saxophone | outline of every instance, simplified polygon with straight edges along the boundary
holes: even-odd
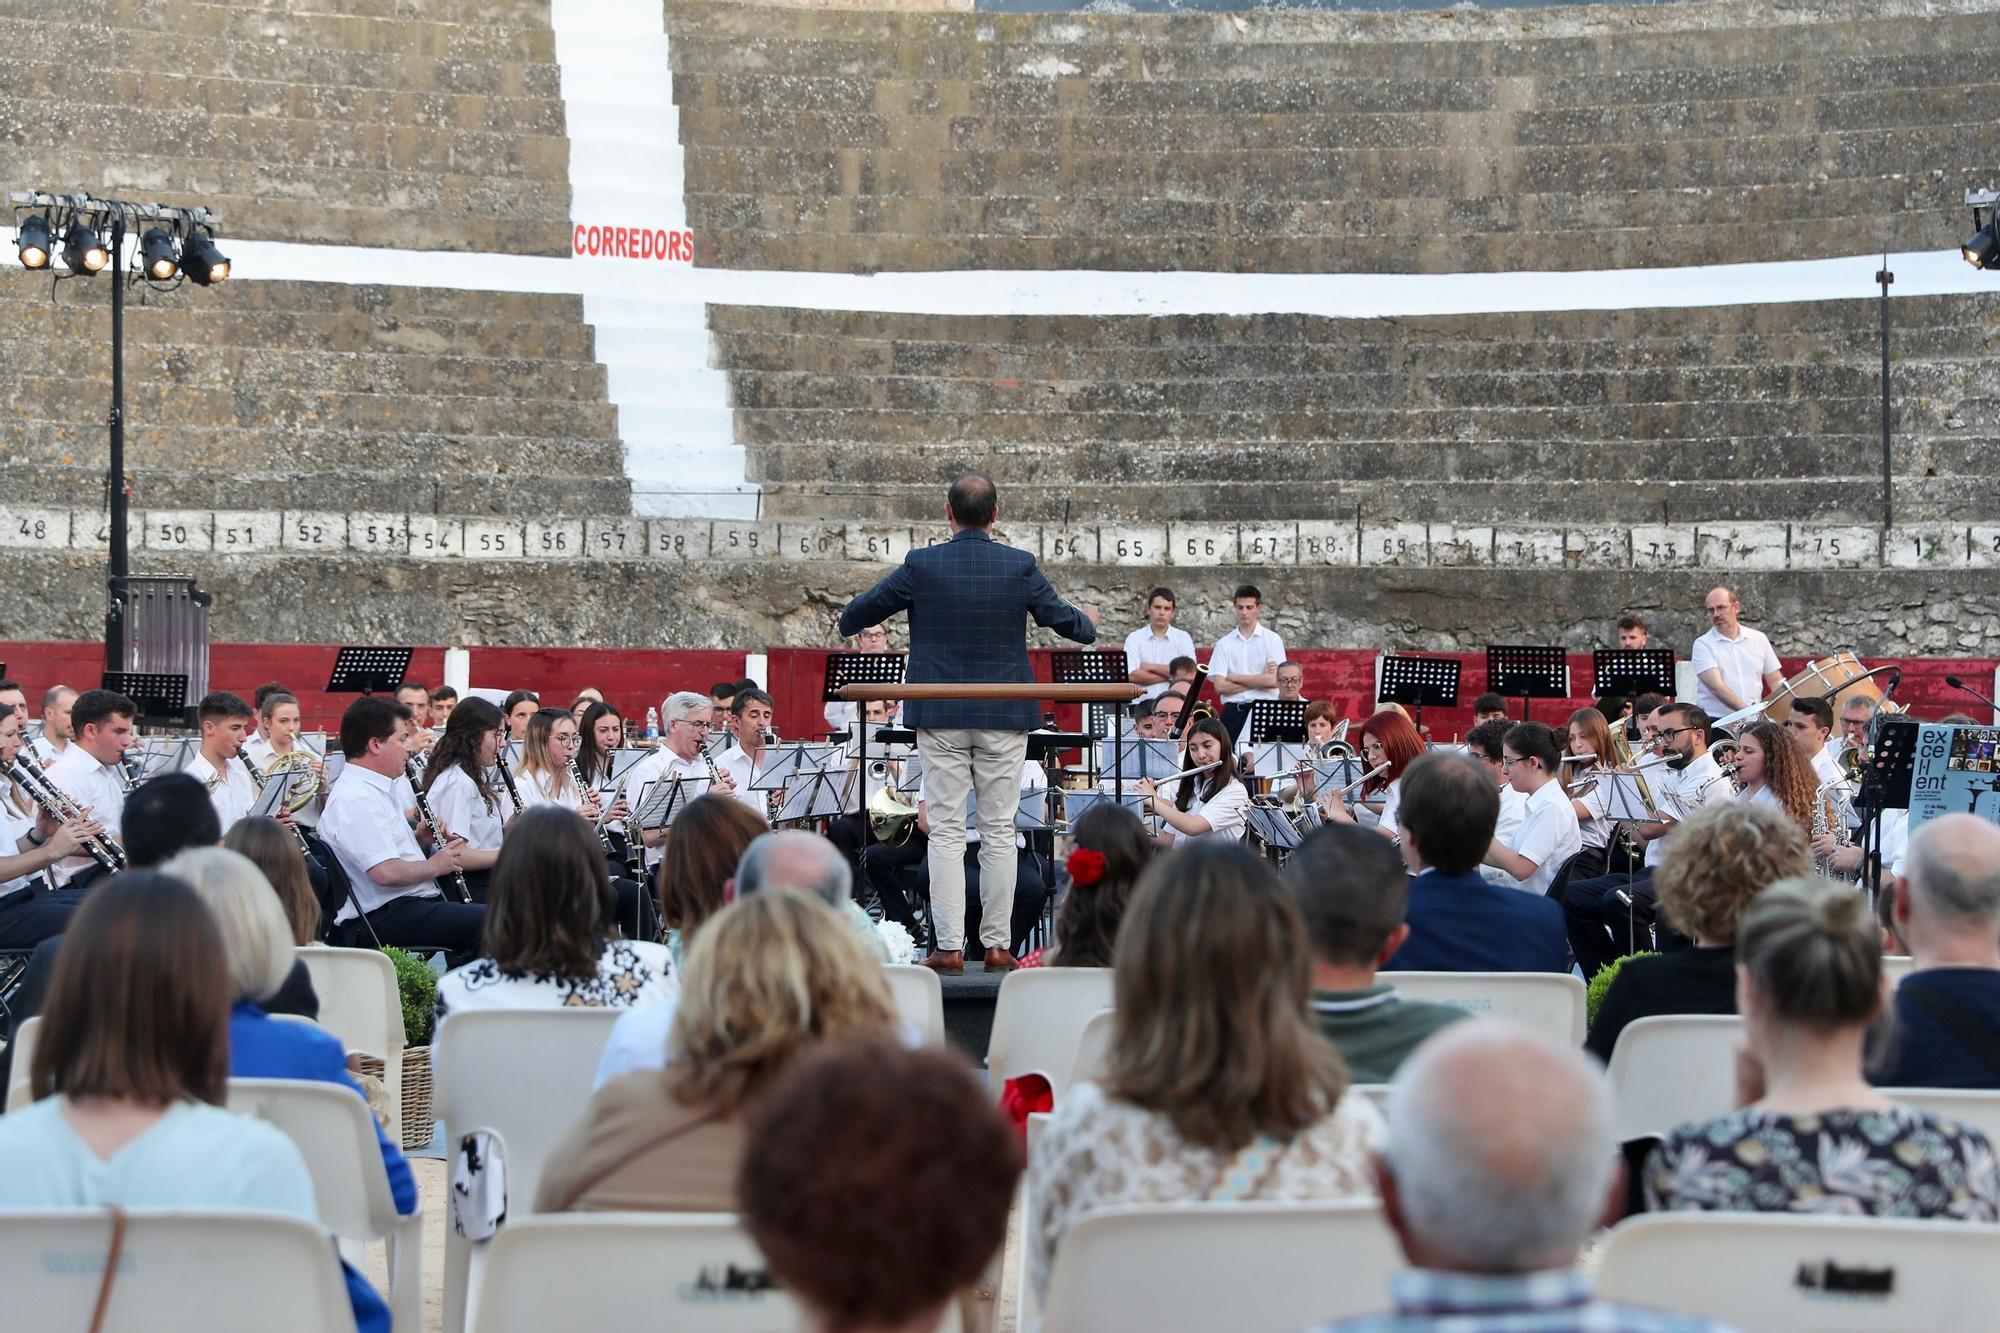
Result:
[[[1835,800],[1831,795],[1832,790],[1845,785],[1846,778],[1836,778],[1818,786],[1814,794],[1811,838],[1814,842],[1830,833],[1834,836],[1834,852],[1823,858],[1815,857],[1817,873],[1831,879],[1835,873],[1834,863],[1838,853],[1849,845],[1851,837],[1845,818],[1836,818],[1838,812]]]

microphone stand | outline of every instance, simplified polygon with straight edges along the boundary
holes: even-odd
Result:
[[[1944,678],[1947,685],[1962,692],[1966,693],[1979,700],[1990,708],[1996,715],[2000,715],[2000,704],[1985,694],[1967,685],[1958,677],[1954,675],[1948,675]]]

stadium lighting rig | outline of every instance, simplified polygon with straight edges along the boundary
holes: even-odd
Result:
[[[62,260],[54,279],[89,278],[108,270],[111,278],[111,388],[108,473],[110,604],[106,619],[106,666],[112,670],[125,670],[125,629],[121,593],[129,573],[128,496],[124,479],[124,302],[127,283],[143,283],[155,290],[171,290],[187,280],[206,288],[230,278],[231,264],[215,244],[221,219],[208,209],[98,198],[87,194],[26,190],[7,194],[15,225],[17,254],[21,267],[33,272],[50,271]],[[128,269],[127,239],[133,240],[133,266]]]

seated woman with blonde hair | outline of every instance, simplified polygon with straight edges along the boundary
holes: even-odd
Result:
[[[1347,1096],[1348,1078],[1338,1053],[1310,1019],[1311,971],[1303,920],[1292,896],[1269,863],[1239,845],[1198,842],[1155,863],[1144,875],[1119,932],[1114,957],[1115,1024],[1107,1074],[1102,1084],[1080,1083],[1064,1091],[1029,1163],[1035,1214],[1027,1219],[1030,1276],[1038,1294],[1045,1294],[1056,1249],[1069,1226],[1091,1211],[1111,1204],[1198,1201],[1312,1201],[1374,1196],[1372,1157],[1386,1138],[1382,1118],[1365,1099]]]
[[[617,1077],[599,1088],[580,1122],[551,1154],[535,1200],[535,1211],[735,1211],[735,1179],[745,1140],[745,1112],[763,1090],[804,1051],[833,1038],[897,1040],[897,1017],[883,970],[839,914],[822,902],[792,891],[765,891],[740,899],[708,920],[689,948],[670,1036],[666,1071],[646,1070]]]

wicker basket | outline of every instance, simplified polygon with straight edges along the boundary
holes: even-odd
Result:
[[[432,1081],[429,1046],[406,1047],[402,1057],[400,1146],[407,1152],[429,1146],[434,1138],[435,1128],[432,1106]],[[367,1055],[359,1055],[355,1058],[362,1072],[380,1081],[384,1077],[385,1065],[381,1059]]]

